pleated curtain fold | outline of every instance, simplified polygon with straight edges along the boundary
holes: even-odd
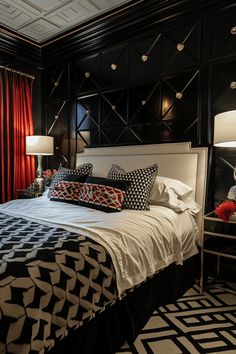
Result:
[[[23,76],[3,69],[0,72],[0,179],[0,204],[15,198],[17,189],[27,188],[33,180],[35,175],[35,164],[34,157],[25,154],[25,137],[34,133],[33,127],[32,110],[32,79]]]

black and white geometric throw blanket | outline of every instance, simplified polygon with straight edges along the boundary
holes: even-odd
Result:
[[[111,258],[104,248],[94,241],[82,235],[70,232],[61,228],[45,226],[22,218],[10,216],[0,213],[0,353],[29,354],[43,354],[70,331],[74,330],[103,310],[105,306],[112,303],[118,296],[116,287],[115,274]]]

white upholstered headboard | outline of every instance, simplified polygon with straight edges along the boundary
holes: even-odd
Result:
[[[156,163],[158,164],[158,173],[160,176],[164,176],[181,180],[193,188],[193,196],[197,202],[202,206],[202,212],[204,212],[207,171],[207,157],[208,155],[207,148],[203,147],[197,148],[191,148],[191,143],[189,142],[183,143],[157,144],[124,146],[114,147],[85,148],[84,153],[78,153],[76,159],[76,165],[89,162],[93,164],[93,176],[105,176],[113,163],[117,164],[124,168],[127,171],[148,166],[149,165]],[[198,215],[197,221],[199,226],[201,226],[201,215]]]

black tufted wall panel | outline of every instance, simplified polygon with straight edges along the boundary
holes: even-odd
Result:
[[[120,86],[132,85],[138,82],[152,81],[154,79],[166,74],[180,72],[189,68],[195,67],[201,65],[201,39],[200,34],[201,24],[200,19],[196,21],[192,21],[184,25],[179,23],[164,30],[156,30],[130,40],[123,44],[114,45],[107,49],[75,61],[76,80],[74,88],[74,92],[78,95],[95,91],[100,91],[109,88]]]
[[[212,23],[210,54],[210,65],[209,69],[210,75],[211,92],[210,103],[210,118],[212,123],[215,114],[225,111],[236,109],[236,20],[236,7],[235,4],[218,11],[214,17]],[[213,186],[214,204],[215,205],[221,200],[225,200],[230,187],[235,184],[233,177],[233,171],[231,167],[225,163],[222,159],[234,166],[236,162],[236,149],[227,149],[217,148],[214,152],[214,162],[215,162]],[[213,129],[211,129],[211,135],[213,135]]]
[[[201,101],[200,61],[201,57],[200,20],[194,20],[185,24],[179,23],[162,31],[156,30],[144,35],[131,39],[125,43],[116,45],[99,52],[77,60],[70,64],[75,68],[75,78],[73,86],[74,93],[78,98],[77,130],[80,138],[83,132],[91,130],[90,139],[90,145],[107,145],[140,144],[189,140],[196,144],[201,140],[199,129]]]
[[[199,70],[195,71],[192,70],[178,75],[167,77],[151,83],[110,91],[103,91],[91,96],[79,97],[78,102],[77,119],[78,124],[77,129],[79,133],[86,130],[94,130],[93,139],[89,141],[91,145],[100,145],[143,144],[148,143],[190,140],[196,144],[197,133],[200,116],[199,107],[200,109],[200,93]]]
[[[58,100],[51,102],[47,103],[45,108],[46,126],[46,132],[50,135],[54,136],[54,154],[52,157],[48,157],[49,161],[49,166],[56,168],[60,165],[67,166],[70,164],[73,165],[74,163],[76,148],[76,138],[77,140],[75,118],[76,114],[76,105],[74,101],[72,103],[68,98],[63,100]]]
[[[230,6],[229,6],[218,11],[212,18],[212,27],[210,45],[211,50],[210,52],[210,56],[212,59],[217,58],[223,59],[231,56],[235,56],[236,50],[236,32],[235,9],[235,4]]]
[[[185,69],[183,68],[199,65],[201,62],[201,31],[201,21],[197,20],[188,24],[179,24],[164,32],[163,35],[163,67],[165,72],[172,71],[179,71]]]
[[[211,70],[211,79],[212,83],[211,98],[211,115],[213,120],[214,115],[220,112],[236,109],[236,62],[234,59],[233,61],[225,62],[212,65]],[[236,163],[236,149],[218,148],[215,151],[215,178],[214,189],[215,203],[217,203],[220,199],[224,199],[227,195],[228,191],[231,186],[235,184],[233,177],[233,171],[222,159],[222,158],[229,162],[233,167]],[[212,131],[213,134],[213,128]]]
[[[75,150],[80,151],[87,145],[93,146],[156,143],[180,141],[192,141],[193,145],[212,146],[212,124],[214,115],[220,112],[236,108],[236,4],[232,1],[216,2],[217,4],[195,13],[187,12],[157,24],[152,20],[152,28],[143,32],[141,27],[138,35],[132,37],[127,30],[127,40],[108,45],[81,55],[73,55],[73,49],[66,63],[61,63],[58,56],[58,64],[47,67],[45,79],[45,96],[48,121],[47,129],[63,103],[67,101],[60,114],[61,118],[51,131],[60,137],[59,151],[69,159],[68,164],[74,165],[71,159]],[[225,192],[234,182],[231,171],[220,159],[223,155],[232,162],[232,153],[214,149],[213,169],[210,188],[216,192],[215,201],[226,196]],[[65,148],[62,142],[69,137],[73,141]],[[222,175],[227,186],[221,189]],[[75,53],[79,52],[75,44]]]
[[[212,85],[212,102],[211,100],[212,115],[221,112],[235,109],[236,105],[235,106],[236,92],[236,60],[233,61],[216,64],[211,67]],[[236,37],[235,40],[236,42]]]
[[[46,94],[47,100],[51,100],[56,99],[62,97],[68,96],[70,87],[69,86],[69,71],[68,73],[69,68],[68,64],[65,64],[61,65],[57,65],[49,69],[51,70],[46,72],[46,79],[45,77],[46,88],[45,92]]]

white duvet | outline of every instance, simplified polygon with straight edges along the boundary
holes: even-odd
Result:
[[[26,199],[16,200],[0,205],[0,212],[16,216],[32,219],[40,223],[48,225],[52,224],[57,225],[73,232],[77,232],[87,236],[93,239],[104,246],[110,254],[112,258],[116,272],[117,284],[120,297],[124,291],[140,283],[150,276],[173,262],[182,263],[183,260],[197,253],[196,240],[197,242],[197,227],[193,218],[188,211],[177,213],[170,209],[162,206],[151,206],[151,211],[145,211],[125,210],[115,213],[106,213],[96,210],[65,203],[50,201],[46,196],[34,199]]]

